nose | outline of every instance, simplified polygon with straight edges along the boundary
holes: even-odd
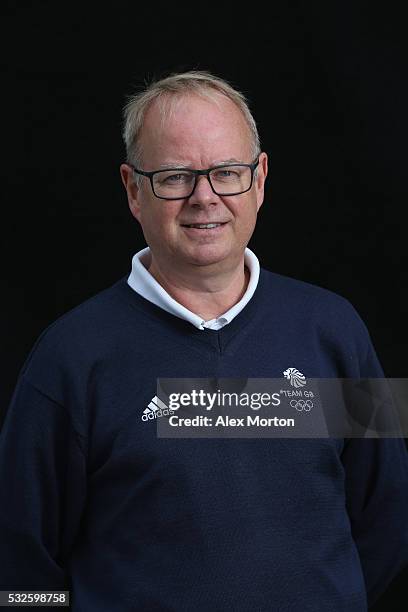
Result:
[[[207,205],[219,202],[219,197],[214,193],[212,189],[207,175],[198,175],[197,180],[193,194],[189,197],[189,203],[193,205]]]

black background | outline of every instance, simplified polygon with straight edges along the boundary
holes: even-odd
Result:
[[[406,309],[407,294],[404,216],[407,203],[407,116],[408,100],[405,20],[392,3],[380,4],[378,10],[369,2],[302,2],[270,5],[266,14],[263,4],[196,4],[108,3],[38,2],[3,3],[1,24],[2,116],[2,298],[3,311],[1,408],[4,415],[20,368],[39,333],[60,315],[129,272],[131,256],[145,245],[139,226],[130,214],[118,170],[125,153],[121,138],[121,112],[126,98],[147,79],[180,70],[205,69],[225,78],[249,97],[270,164],[266,195],[250,245],[265,268],[329,288],[350,300],[367,324],[387,377],[408,377]],[[405,573],[395,580],[374,610],[404,610],[406,605]]]

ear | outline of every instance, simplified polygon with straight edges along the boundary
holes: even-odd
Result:
[[[120,172],[123,184],[126,190],[127,194],[128,202],[130,210],[133,216],[140,222],[140,215],[141,217],[139,194],[140,190],[136,183],[134,179],[134,172],[132,168],[127,164],[121,164],[120,168]]]
[[[257,172],[254,178],[256,195],[257,203],[257,212],[262,205],[264,198],[264,186],[265,182],[268,172],[268,158],[266,153],[262,152],[259,157],[259,163],[257,167]]]

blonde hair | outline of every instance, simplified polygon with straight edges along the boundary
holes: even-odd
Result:
[[[243,94],[232,87],[229,83],[207,71],[194,70],[182,73],[174,73],[167,77],[151,83],[142,91],[134,95],[130,96],[123,112],[124,121],[123,132],[123,138],[126,148],[127,162],[140,168],[143,152],[139,138],[147,110],[154,101],[158,100],[162,121],[171,112],[168,103],[169,99],[179,98],[184,95],[194,94],[217,103],[220,96],[226,97],[233,101],[242,113],[250,131],[252,143],[251,141],[252,160],[260,154],[260,140],[256,124],[248,106],[247,100]]]

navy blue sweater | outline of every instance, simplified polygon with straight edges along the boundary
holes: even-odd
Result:
[[[228,611],[363,612],[374,601],[407,560],[408,482],[407,455],[403,439],[257,439],[227,438],[181,439],[157,438],[155,421],[143,421],[140,416],[155,394],[157,377],[243,377],[280,378],[285,368],[294,366],[308,377],[374,377],[383,375],[366,329],[353,307],[344,299],[328,291],[262,269],[256,293],[239,315],[221,330],[201,330],[155,306],[134,292],[123,279],[60,318],[40,336],[21,372],[0,438],[0,589],[71,589],[72,610],[84,612],[219,612]]]

